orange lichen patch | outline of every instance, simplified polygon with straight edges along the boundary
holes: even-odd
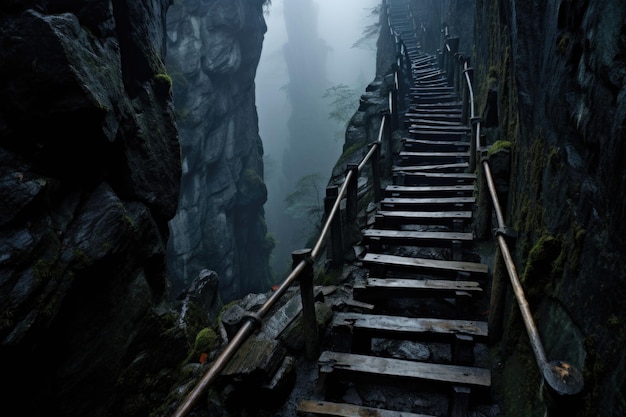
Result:
[[[208,354],[204,352],[202,352],[200,356],[199,361],[201,364],[205,364],[206,363],[208,358]]]
[[[276,291],[279,287],[279,285],[273,285],[271,288],[272,291]]]

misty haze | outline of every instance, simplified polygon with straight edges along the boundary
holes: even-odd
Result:
[[[306,247],[307,241],[319,226],[323,210],[323,200],[328,177],[342,150],[345,125],[358,106],[360,96],[375,74],[375,45],[377,34],[368,37],[368,29],[377,24],[378,17],[374,10],[380,5],[378,0],[343,0],[339,2],[328,0],[273,0],[267,9],[266,20],[268,28],[256,77],[256,100],[259,119],[259,130],[264,146],[265,183],[268,189],[268,199],[265,205],[265,216],[269,234],[276,240],[271,261],[275,281],[279,281],[290,269],[292,251]]]

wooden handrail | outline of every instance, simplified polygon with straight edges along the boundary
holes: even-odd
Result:
[[[584,380],[579,370],[568,362],[556,360],[548,361],[546,354],[516,270],[515,264],[509,250],[507,239],[508,232],[489,165],[489,161],[485,158],[481,163],[491,198],[492,206],[496,215],[498,226],[494,233],[508,273],[510,282],[523,320],[536,361],[544,382],[547,386],[545,391],[550,397],[551,406],[547,406],[547,415],[556,417],[562,408],[558,405],[571,402],[573,398],[582,392],[584,385]],[[455,68],[455,71],[462,71],[465,79],[467,91],[469,95],[470,117],[472,124],[472,150],[475,161],[481,152],[480,134],[481,119],[475,115],[473,86],[470,75],[471,71],[466,60],[462,68]]]

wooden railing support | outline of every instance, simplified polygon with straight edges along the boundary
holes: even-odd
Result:
[[[477,153],[479,149],[477,142],[478,141],[477,137],[480,131],[480,124],[482,120],[481,117],[475,116],[470,119],[471,125],[470,153],[469,169],[471,173],[476,171],[477,161],[478,157]]]
[[[447,47],[445,53],[446,53],[446,57],[445,61],[446,65],[445,70],[448,84],[454,86],[455,70],[455,58],[459,48],[459,37],[448,37],[446,40]]]
[[[476,239],[480,240],[484,240],[492,238],[492,219],[493,205],[491,197],[489,193],[489,189],[482,162],[488,159],[486,150],[479,151],[477,156],[481,161],[481,163],[476,165],[478,183],[477,214],[475,222],[475,229]]]
[[[331,265],[336,266],[343,264],[343,256],[344,252],[343,249],[342,222],[340,212],[332,219],[330,230],[330,243],[328,247],[328,257],[330,260]],[[324,201],[326,217],[328,218],[333,207],[338,197],[339,188],[336,186],[331,186],[326,188],[326,196]]]
[[[307,359],[312,360],[316,359],[320,352],[318,330],[315,308],[315,303],[313,287],[314,276],[313,261],[311,255],[312,249],[302,249],[292,252],[292,268],[296,268],[302,260],[306,262],[306,266],[298,276],[302,304],[303,326],[305,345],[305,355]]]
[[[398,85],[399,82],[398,77],[398,71],[397,66],[394,65],[395,70],[394,73],[394,84],[390,91],[389,100],[389,111],[390,121],[389,125],[392,131],[397,129],[399,124],[398,109],[398,102],[399,98]]]
[[[374,150],[371,162],[372,172],[372,185],[374,196],[374,203],[379,203],[381,200],[382,191],[381,190],[381,150],[380,143],[374,143],[370,145]]]
[[[358,208],[358,179],[359,177],[358,164],[347,164],[346,176],[350,177],[348,184],[346,200],[346,223],[351,224],[355,223],[357,218]]]
[[[462,122],[466,125],[470,123],[470,118],[474,116],[471,112],[470,104],[471,96],[469,91],[469,87],[466,83],[466,88],[464,88],[462,114]],[[469,59],[468,57],[463,65],[465,68],[463,72],[469,80],[469,84],[473,82],[473,68],[469,67]]]
[[[393,164],[393,154],[392,135],[391,116],[389,111],[383,111],[382,113],[383,132],[381,142],[382,140],[383,149],[381,157],[383,158],[383,164],[384,168],[383,173],[386,177],[390,177],[392,172]]]

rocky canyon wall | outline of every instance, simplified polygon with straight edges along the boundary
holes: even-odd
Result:
[[[624,174],[626,109],[625,91],[626,57],[626,9],[620,0],[584,1],[572,0],[537,2],[477,0],[476,5],[476,26],[473,64],[484,118],[488,92],[497,97],[497,123],[485,130],[488,143],[500,140],[511,141],[511,171],[509,199],[505,202],[507,222],[517,232],[516,259],[523,284],[549,359],[568,361],[582,372],[586,384],[576,411],[579,416],[613,416],[624,412],[626,313],[623,300],[626,293],[625,252],[626,178]],[[510,311],[501,348],[507,416],[542,415],[536,382],[540,380],[514,300],[509,298]]]
[[[14,1],[0,3],[0,280],[0,363],[3,385],[3,409],[28,416],[144,415],[151,404],[137,392],[145,388],[151,376],[176,365],[186,350],[185,338],[175,331],[168,334],[160,329],[168,320],[157,307],[169,293],[165,264],[168,221],[174,216],[178,201],[181,163],[170,81],[163,60],[165,49],[165,15],[169,1]]]
[[[267,198],[267,191],[264,183],[263,148],[258,129],[254,80],[266,29],[263,11],[264,0],[216,0],[210,1],[184,0],[171,5],[167,17],[167,68],[173,80],[174,96],[183,160],[180,198],[176,215],[170,223],[171,237],[168,244],[168,270],[175,290],[184,290],[204,268],[217,272],[221,297],[226,302],[252,292],[268,292],[272,281],[269,258],[274,243],[267,234],[263,206]]]

